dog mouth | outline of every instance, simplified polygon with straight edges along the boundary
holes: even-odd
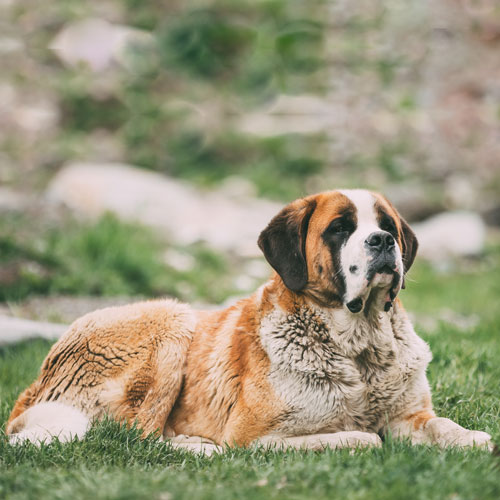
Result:
[[[388,274],[390,275],[395,273],[395,269],[393,268],[388,264],[385,264],[383,265],[375,271],[375,274]]]
[[[361,297],[357,297],[346,304],[346,306],[349,310],[352,313],[356,313],[360,312],[363,308],[364,302],[362,298]]]
[[[368,267],[367,273],[366,277],[369,283],[372,283],[377,276],[378,275],[385,275],[385,279],[387,279],[387,275],[394,275],[397,271],[395,259],[384,255],[384,256],[372,261]]]
[[[357,314],[363,310],[371,308],[371,304],[375,301],[373,296],[374,294],[372,288],[365,301],[362,297],[358,297],[346,303],[346,306],[351,313]],[[394,300],[396,296],[396,292],[392,289],[383,295],[383,308],[384,312],[388,312],[391,308]]]

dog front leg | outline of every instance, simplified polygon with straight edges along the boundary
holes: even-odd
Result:
[[[427,409],[423,409],[389,423],[388,429],[396,438],[410,438],[412,444],[435,444],[443,448],[448,447],[469,447],[473,446],[482,447],[493,450],[494,445],[489,434],[485,432],[465,429],[448,418],[437,417],[432,410]]]
[[[282,449],[291,448],[298,449],[321,450],[328,448],[334,449],[345,448],[358,448],[370,446],[381,446],[382,442],[379,436],[374,433],[355,431],[344,431],[335,433],[306,435],[289,437],[271,436],[265,436],[253,442],[254,445],[261,445],[267,448],[275,448]]]

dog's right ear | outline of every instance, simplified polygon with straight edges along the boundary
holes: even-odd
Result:
[[[258,240],[258,244],[268,262],[280,276],[287,287],[294,292],[298,292],[306,286],[308,280],[307,263],[305,252],[305,247],[309,221],[316,206],[316,200],[300,199],[288,205],[277,215],[271,221],[261,234]]]
[[[404,267],[404,273],[406,274],[412,265],[415,259],[418,247],[418,241],[414,232],[404,218],[400,216],[401,228],[402,256]]]

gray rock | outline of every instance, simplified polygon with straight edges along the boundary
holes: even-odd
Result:
[[[322,98],[311,95],[302,95],[292,96],[283,94],[278,96],[275,100],[268,105],[258,110],[245,114],[238,122],[236,127],[243,132],[268,137],[276,136],[289,133],[307,134],[325,132],[337,124],[340,113],[344,118],[344,109],[340,109]]]
[[[5,316],[0,316],[0,345],[9,344],[32,338],[40,337],[52,340],[59,338],[66,330],[68,326],[54,323],[39,322],[28,320]]]
[[[217,250],[232,251],[241,256],[254,256],[261,255],[256,243],[260,232],[280,209],[281,204],[255,198],[240,196],[236,198],[227,193],[227,185],[223,191],[202,191],[186,183],[155,173],[122,164],[111,164],[75,163],[67,166],[58,173],[49,186],[47,193],[49,199],[67,206],[76,213],[86,217],[97,217],[110,210],[123,220],[139,222],[153,227],[178,244],[187,245],[201,240]]]
[[[425,183],[412,182],[402,183],[401,182],[383,186],[383,192],[394,205],[397,209],[409,222],[418,221],[422,221],[436,214],[446,210],[441,187],[436,188],[432,187]]]
[[[127,58],[126,54],[128,47],[136,43],[151,43],[152,35],[144,31],[126,26],[110,23],[106,20],[95,18],[87,18],[67,25],[58,33],[49,46],[65,64],[75,67],[83,63],[87,65],[94,72],[104,71],[117,62],[123,65],[127,65]]]
[[[69,324],[78,318],[90,312],[104,308],[124,305],[144,300],[144,297],[133,297],[123,296],[105,297],[83,296],[40,296],[31,298],[20,303],[10,304],[10,310],[4,314],[40,322],[45,322]],[[0,315],[3,313],[0,309]]]
[[[8,188],[0,186],[0,213],[5,212],[18,212],[24,210],[28,204],[27,197],[21,193]]]
[[[419,241],[419,256],[434,261],[444,260],[450,257],[475,256],[480,255],[484,248],[486,229],[485,224],[480,216],[473,212],[459,211],[441,213],[430,218],[423,222],[412,225]]]

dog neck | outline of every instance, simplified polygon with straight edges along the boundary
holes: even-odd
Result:
[[[306,294],[296,293],[288,289],[276,274],[269,282],[264,285],[258,293],[261,299],[261,309],[262,313],[261,332],[266,336],[275,334],[279,335],[280,324],[289,324],[291,320],[306,336],[320,330],[327,333],[329,338],[339,340],[339,345],[345,346],[350,351],[348,355],[354,355],[370,346],[381,345],[392,342],[394,337],[393,328],[393,322],[403,310],[398,299],[395,303],[394,308],[387,312],[373,308],[367,313],[352,314],[345,306],[325,307]]]

